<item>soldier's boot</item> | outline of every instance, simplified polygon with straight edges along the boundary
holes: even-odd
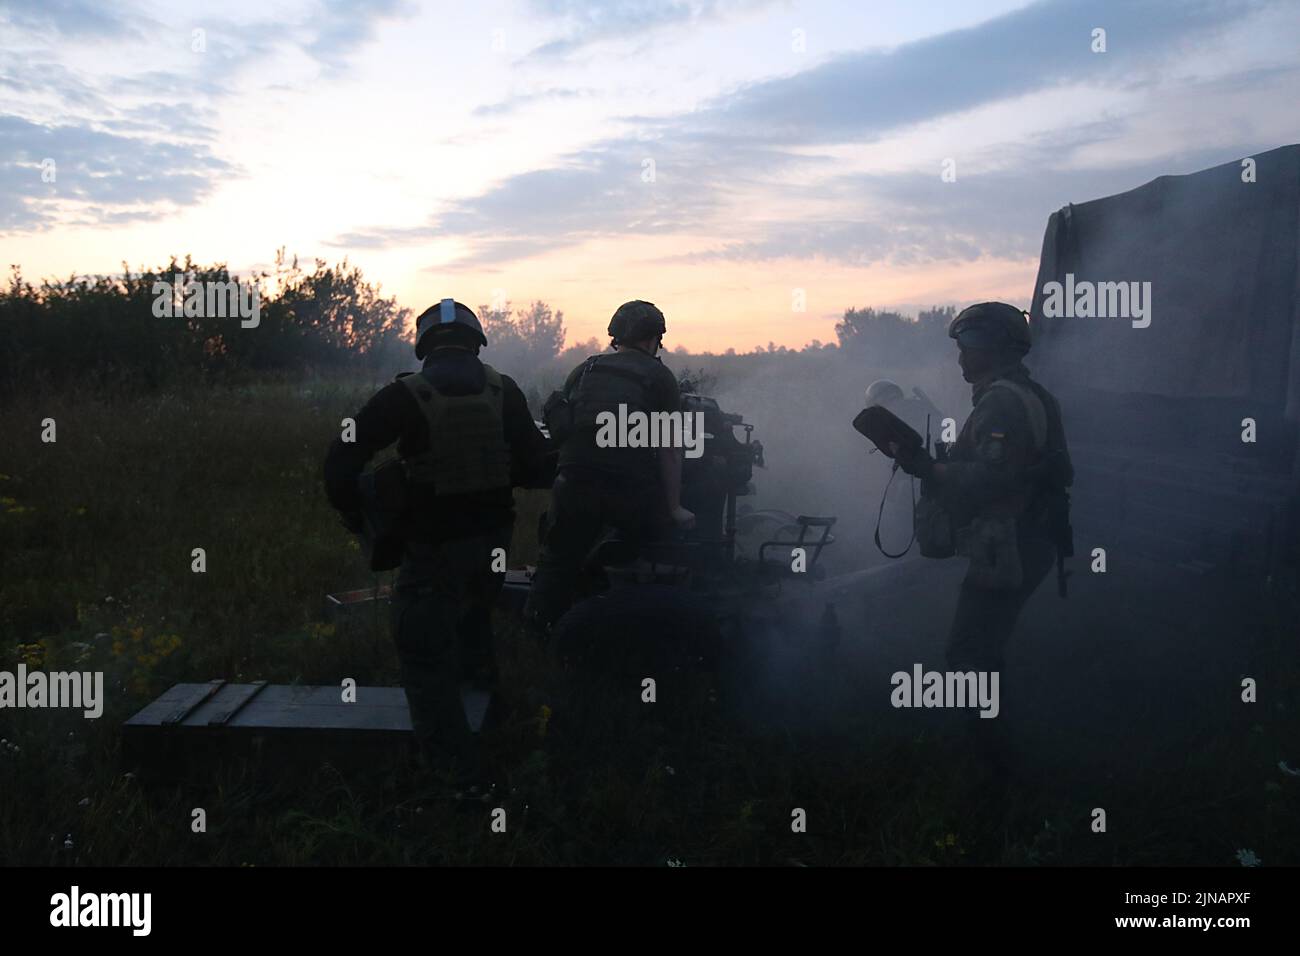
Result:
[[[423,758],[434,775],[460,781],[477,777],[479,772],[476,742],[466,723],[461,700],[461,673],[456,603],[432,585],[399,588],[393,600],[394,633],[404,690],[407,698],[413,730]]]

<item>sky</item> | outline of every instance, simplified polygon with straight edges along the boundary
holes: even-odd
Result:
[[[697,351],[834,341],[834,323],[847,307],[916,309],[997,298],[1029,306],[1046,219],[1056,209],[1300,140],[1300,3],[1295,0],[994,0],[835,2],[711,0],[480,0],[474,4],[376,0],[228,0],[224,3],[0,0],[0,256],[31,280],[156,266],[185,253],[241,274],[270,269],[279,247],[306,260],[349,261],[415,313],[447,295],[473,306],[543,300],[564,313],[571,343],[602,335],[613,309],[630,298],[653,300],[667,315],[666,345]]]

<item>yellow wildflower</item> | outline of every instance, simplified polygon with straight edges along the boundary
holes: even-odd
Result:
[[[23,663],[30,667],[38,667],[43,663],[45,655],[45,649],[44,640],[31,643],[18,645],[18,651]]]
[[[935,846],[940,850],[955,850],[958,854],[963,855],[965,851],[959,846],[956,835],[952,833],[948,833],[943,837],[934,841]]]
[[[553,713],[551,708],[544,704],[539,707],[537,722],[537,733],[538,737],[545,737],[548,727],[549,721]]]
[[[175,635],[167,635],[159,634],[152,639],[151,646],[155,654],[159,657],[165,657],[171,654],[181,643],[180,638]]]

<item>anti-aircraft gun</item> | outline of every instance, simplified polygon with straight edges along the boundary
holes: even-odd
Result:
[[[811,615],[797,593],[808,582],[821,579],[820,556],[833,542],[834,517],[799,515],[747,507],[739,500],[754,494],[754,466],[763,467],[765,450],[742,415],[724,411],[715,399],[683,390],[683,412],[703,414],[703,455],[683,461],[681,501],[697,517],[694,529],[654,542],[626,542],[611,531],[594,546],[585,563],[579,599],[552,629],[552,648],[565,665],[578,670],[643,675],[702,669],[717,672],[733,669],[768,636],[779,633],[824,649],[839,631],[832,607]],[[532,571],[511,571],[506,578],[505,598],[522,605]]]

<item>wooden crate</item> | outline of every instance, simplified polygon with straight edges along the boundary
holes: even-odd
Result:
[[[355,702],[344,703],[340,686],[271,685],[266,682],[238,683],[216,680],[205,683],[177,684],[133,716],[123,726],[123,755],[125,764],[154,779],[177,779],[193,766],[232,758],[244,760],[262,769],[317,766],[327,763],[344,768],[368,769],[393,760],[410,760],[415,748],[406,695],[401,687],[356,687]],[[491,696],[468,685],[462,689],[462,701],[471,729],[477,732],[485,722]]]

